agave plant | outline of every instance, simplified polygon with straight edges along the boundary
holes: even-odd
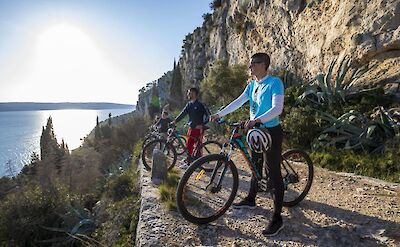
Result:
[[[96,227],[93,219],[90,212],[84,208],[75,207],[68,205],[68,211],[64,215],[60,215],[63,220],[63,228],[53,227],[49,227],[43,226],[43,228],[56,233],[59,233],[59,236],[51,239],[41,241],[39,242],[45,244],[45,243],[54,245],[61,244],[64,246],[75,246],[78,242],[86,246],[97,246],[102,245],[90,237],[89,235],[95,231]]]
[[[336,118],[326,113],[322,113],[322,118],[332,124],[323,131],[314,144],[314,149],[321,149],[338,148],[351,149],[355,151],[366,151],[372,153],[378,153],[383,152],[385,141],[395,136],[396,123],[389,118],[388,113],[383,107],[379,107],[376,112],[375,116],[372,120],[361,114],[354,111],[347,112],[338,118]]]
[[[299,102],[303,102],[308,100],[315,104],[321,105],[322,104],[334,105],[336,103],[342,103],[346,102],[346,97],[350,95],[354,85],[360,77],[374,67],[375,65],[370,67],[369,64],[365,65],[354,70],[350,76],[351,77],[346,77],[346,75],[350,69],[350,59],[345,57],[341,62],[335,76],[333,74],[333,69],[337,61],[337,58],[334,58],[329,65],[328,70],[326,74],[322,73],[316,75],[316,77],[304,86],[304,93],[298,97]],[[365,89],[358,92],[363,92],[368,91],[373,89]]]

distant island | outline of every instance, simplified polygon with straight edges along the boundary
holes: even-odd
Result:
[[[0,112],[5,111],[28,111],[47,110],[51,110],[74,109],[89,109],[93,110],[108,109],[126,109],[130,108],[133,110],[135,109],[135,105],[122,104],[112,103],[99,102],[77,103],[68,102],[54,103],[47,103],[25,102],[5,102],[0,104]]]

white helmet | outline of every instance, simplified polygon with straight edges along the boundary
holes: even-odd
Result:
[[[266,151],[270,148],[272,141],[272,139],[269,133],[266,129],[264,131],[260,129],[256,128],[249,130],[246,137],[246,140],[251,150],[257,153],[262,153]]]

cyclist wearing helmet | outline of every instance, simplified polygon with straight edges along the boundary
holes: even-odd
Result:
[[[273,187],[274,213],[272,219],[269,224],[262,233],[267,236],[275,236],[283,227],[283,223],[281,214],[283,201],[284,187],[280,167],[282,146],[283,132],[280,123],[279,115],[282,114],[284,98],[284,89],[282,81],[277,77],[269,75],[267,71],[270,64],[270,58],[268,54],[264,53],[256,53],[251,58],[249,68],[254,79],[249,82],[242,94],[223,109],[210,117],[210,121],[214,121],[223,116],[234,111],[239,108],[248,101],[250,101],[250,119],[246,122],[245,127],[251,129],[247,136],[248,143],[252,151],[252,161],[256,164],[258,171],[262,172],[263,162],[263,152],[266,152],[267,162],[267,170]],[[250,187],[247,197],[238,203],[233,204],[234,208],[256,208],[256,197],[258,188],[256,176],[252,175]],[[263,132],[258,130],[252,129],[258,123],[269,131]]]

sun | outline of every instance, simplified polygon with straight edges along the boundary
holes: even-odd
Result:
[[[78,26],[63,23],[61,24],[53,25],[43,29],[37,33],[33,51],[33,55],[30,60],[29,70],[26,74],[23,83],[19,88],[18,93],[21,97],[35,101],[37,97],[40,101],[55,102],[63,102],[67,101],[72,102],[116,102],[117,95],[127,93],[132,86],[131,81],[130,74],[122,70],[118,67],[118,63],[111,59],[108,59],[111,51],[99,45],[101,40],[97,40],[93,33]]]
[[[50,58],[58,56],[62,56],[64,58],[70,57],[73,58],[73,56],[82,52],[86,52],[86,48],[92,49],[92,43],[88,35],[79,29],[73,26],[65,24],[61,24],[49,28],[41,33],[38,38],[37,49],[39,53],[45,52],[43,58]]]
[[[46,93],[46,97],[50,100],[58,101],[63,99],[86,98],[90,99],[90,92],[93,91],[93,84],[104,82],[111,81],[113,73],[112,66],[103,56],[97,45],[86,32],[79,28],[68,24],[59,24],[47,28],[38,34],[36,44],[31,77],[29,79],[31,85],[35,85],[36,92],[44,88],[54,90],[54,95],[53,92]],[[57,96],[57,98],[51,99],[51,95]]]
[[[52,71],[60,75],[66,73],[70,74],[72,72],[77,75],[85,74],[85,70],[82,68],[93,67],[97,67],[101,61],[101,55],[95,44],[86,33],[76,27],[66,24],[61,24],[51,27],[39,34],[36,49],[36,69],[40,71],[45,70],[46,74]]]

